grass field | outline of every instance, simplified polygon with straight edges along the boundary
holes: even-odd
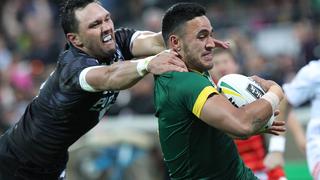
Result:
[[[306,161],[301,160],[297,160],[295,161],[286,161],[285,169],[288,180],[312,180],[312,178],[309,173]]]

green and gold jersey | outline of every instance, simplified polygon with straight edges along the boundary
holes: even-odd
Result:
[[[170,172],[171,179],[210,179],[227,180],[246,179],[244,180],[257,179],[250,170],[245,167],[239,156],[235,145],[232,139],[223,132],[207,124],[203,121],[199,119],[201,111],[208,97],[218,93],[214,86],[206,75],[194,72],[170,72],[159,76],[155,76],[155,98],[156,116],[158,117],[159,135],[161,146],[165,162]]]

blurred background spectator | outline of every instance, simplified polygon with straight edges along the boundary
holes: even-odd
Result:
[[[299,69],[309,61],[320,58],[320,0],[231,0],[227,1],[219,0],[200,0],[195,1],[205,6],[214,27],[214,35],[219,39],[232,39],[239,47],[236,51],[242,69],[249,75],[256,74],[266,78],[270,78],[281,84],[291,79]],[[65,43],[65,39],[59,24],[59,6],[65,0],[1,0],[0,6],[0,133],[19,119],[27,102],[37,95],[39,87],[44,80],[54,68],[57,58]],[[124,26],[143,30],[160,31],[162,15],[167,8],[179,0],[101,0],[102,4],[110,11],[116,27]],[[149,75],[132,88],[121,92],[115,105],[109,113],[111,117],[114,115],[128,117],[136,115],[148,115],[153,118],[153,77]]]

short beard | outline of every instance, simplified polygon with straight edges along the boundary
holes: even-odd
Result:
[[[201,65],[201,61],[198,60],[200,59],[194,58],[196,57],[186,56],[186,60],[188,68],[190,67],[191,69],[196,70],[202,72],[210,70],[212,67],[213,69],[213,64],[209,66],[209,67],[202,64]]]

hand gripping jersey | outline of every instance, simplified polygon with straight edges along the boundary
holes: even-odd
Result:
[[[14,150],[19,153],[19,157],[32,162],[40,166],[47,166],[63,161],[66,157],[68,147],[93,127],[95,126],[115,101],[119,92],[115,91],[89,92],[82,89],[79,82],[79,76],[82,70],[88,67],[103,65],[102,63],[74,47],[71,46],[61,54],[55,70],[41,87],[39,94],[28,106],[20,121],[8,132],[10,143]],[[130,49],[131,38],[135,32],[134,30],[124,29],[120,29],[115,32],[116,42],[116,52],[113,59],[107,60],[110,64],[116,61],[122,61],[125,59],[131,59],[132,55]]]
[[[200,113],[208,97],[218,93],[216,89],[205,74],[201,74],[196,72],[171,72],[159,76],[155,76],[155,96],[156,116],[158,117],[159,135],[161,146],[165,162],[169,170],[171,179],[206,179],[225,180],[229,179],[246,180],[256,179],[251,170],[246,167],[240,158],[233,140],[223,132],[207,124],[203,121],[199,119]]]

